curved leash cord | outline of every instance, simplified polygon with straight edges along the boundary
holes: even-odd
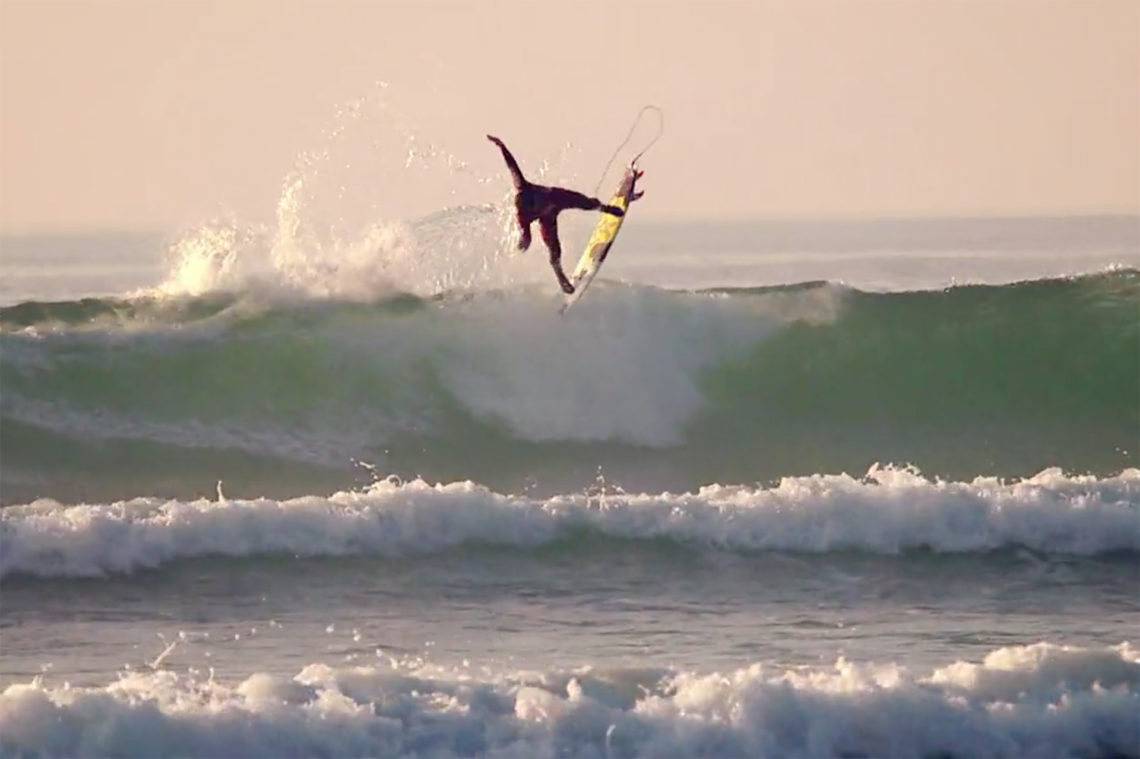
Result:
[[[663,134],[664,128],[664,116],[660,108],[651,104],[642,107],[635,118],[625,138],[614,151],[607,163],[594,190],[594,195],[596,196],[614,160],[618,154],[630,141],[645,112],[651,110],[657,113],[659,120],[658,132],[641,151],[635,155],[630,163],[631,167],[650,149]]]

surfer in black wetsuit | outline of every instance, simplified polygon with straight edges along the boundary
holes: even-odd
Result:
[[[551,265],[563,291],[568,294],[574,293],[574,287],[563,272],[561,265],[561,247],[558,235],[557,216],[561,211],[569,208],[585,210],[601,210],[619,217],[624,215],[624,210],[619,207],[602,203],[598,198],[560,187],[549,187],[530,183],[524,178],[516,160],[499,138],[487,134],[488,139],[499,147],[511,173],[516,192],[515,196],[516,216],[521,233],[519,248],[526,251],[531,242],[530,224],[537,219],[543,239],[549,251]]]

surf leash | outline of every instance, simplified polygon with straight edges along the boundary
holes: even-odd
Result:
[[[610,157],[599,179],[593,195],[597,195],[613,162],[622,149],[629,143],[647,111],[654,111],[658,117],[658,129],[656,134],[641,151],[637,153],[631,161],[629,166],[634,166],[637,162],[660,138],[663,134],[664,128],[664,118],[662,110],[655,105],[647,104],[640,109],[633,122],[624,140],[619,144]]]

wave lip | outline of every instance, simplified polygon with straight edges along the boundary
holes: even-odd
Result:
[[[285,553],[298,556],[401,555],[443,551],[467,544],[497,545],[526,550],[586,532],[623,540],[668,540],[693,547],[735,551],[864,551],[887,554],[919,549],[958,553],[981,552],[1016,546],[1046,553],[1090,555],[1120,551],[1140,552],[1136,522],[1140,507],[1140,470],[1128,469],[1113,477],[1069,476],[1054,468],[1015,483],[980,477],[966,483],[929,480],[914,471],[875,467],[859,480],[845,474],[786,478],[771,488],[712,485],[693,493],[562,495],[544,500],[497,493],[468,481],[433,485],[423,481],[381,480],[365,490],[284,500],[170,501],[140,498],[111,504],[67,505],[45,500],[0,510],[0,576],[81,577],[133,572],[182,559],[214,555],[245,557]]]
[[[647,757],[667,755],[787,757],[932,756],[1136,757],[1140,746],[1140,723],[1135,719],[1140,692],[1140,655],[1129,643],[1097,650],[1038,644],[993,650],[981,663],[958,662],[925,675],[894,665],[856,664],[840,658],[832,667],[788,670],[762,663],[727,673],[587,671],[471,677],[468,673],[423,665],[335,669],[319,663],[307,667],[290,680],[258,672],[235,686],[166,671],[126,674],[108,688],[50,688],[40,681],[8,687],[0,696],[0,753],[6,756],[142,755],[155,756],[560,756]]]

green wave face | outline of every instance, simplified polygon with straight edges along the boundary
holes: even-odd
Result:
[[[803,456],[828,458],[833,466],[855,458],[859,449],[874,457],[925,465],[932,470],[958,473],[1023,471],[1053,462],[1079,469],[1108,470],[1136,460],[1137,432],[1140,428],[1140,292],[1137,271],[1125,271],[1070,280],[1055,280],[994,287],[962,287],[946,291],[891,294],[848,293],[840,318],[829,324],[796,323],[713,372],[705,383],[713,412],[702,423],[703,432],[754,436],[759,429],[775,430],[795,441]]]
[[[235,294],[177,300],[117,299],[21,304],[0,309],[0,380],[3,388],[0,473],[5,501],[56,491],[104,493],[117,482],[125,493],[200,494],[219,478],[256,496],[349,484],[363,476],[353,462],[365,461],[382,474],[473,479],[497,488],[581,488],[601,472],[628,487],[687,488],[710,482],[750,482],[794,474],[866,470],[874,462],[910,464],[936,476],[1027,475],[1048,466],[1109,475],[1136,463],[1140,412],[1140,271],[1124,270],[1075,278],[911,293],[867,293],[820,282],[780,288],[691,293],[600,284],[578,312],[559,318],[545,293],[524,290],[425,300],[406,295],[376,303],[265,303]]]

